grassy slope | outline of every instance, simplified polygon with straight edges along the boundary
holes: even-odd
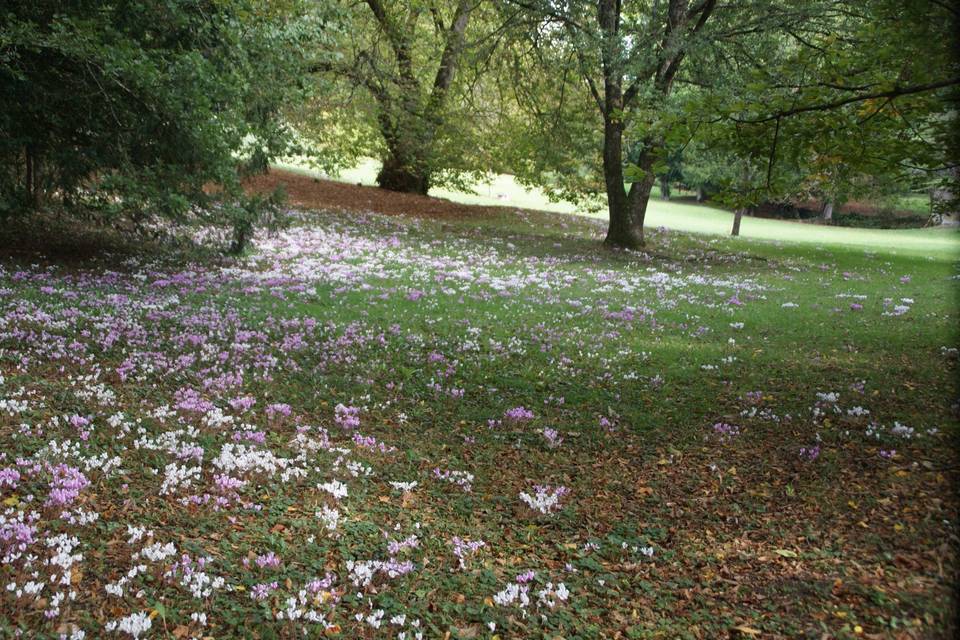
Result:
[[[293,423],[268,420],[259,409],[269,402],[287,402],[306,423],[328,426],[335,441],[375,471],[369,479],[331,470],[335,455],[317,453],[315,471],[304,480],[252,479],[243,496],[264,506],[261,512],[180,507],[171,496],[157,496],[158,471],[174,459],[162,452],[135,451],[102,423],[86,448],[124,456],[124,477],[97,481],[83,504],[105,515],[80,532],[87,564],[69,618],[98,638],[101,623],[132,611],[162,608],[166,627],[190,626],[189,611],[206,609],[213,638],[299,636],[297,624],[276,621],[273,614],[312,577],[338,572],[337,605],[323,605],[344,638],[394,637],[353,619],[373,606],[421,620],[429,638],[657,638],[713,638],[764,632],[764,637],[897,637],[951,637],[949,596],[957,563],[945,540],[957,531],[952,468],[956,363],[940,351],[957,344],[956,265],[946,251],[920,255],[901,251],[901,242],[855,248],[653,232],[649,257],[615,254],[597,247],[603,224],[583,218],[528,214],[453,223],[316,216],[282,237],[285,246],[316,244],[284,258],[251,259],[240,273],[272,270],[269,287],[252,292],[229,277],[192,288],[197,267],[185,268],[176,313],[156,322],[134,308],[123,321],[143,321],[150,349],[178,355],[202,353],[182,340],[183,334],[206,333],[196,319],[218,312],[265,335],[266,345],[282,364],[270,381],[258,379],[251,366],[243,389],[204,393],[220,406],[244,392],[258,397],[257,411],[243,418],[268,433],[266,448],[289,457]],[[101,583],[126,571],[123,524],[151,526],[160,541],[215,558],[212,570],[240,588],[197,603],[181,588],[153,576],[137,579],[145,599],[107,600]],[[71,437],[51,427],[43,440],[12,435],[24,419],[38,423],[46,412],[115,412],[76,401],[62,372],[43,366],[18,370],[19,339],[3,338],[5,392],[25,384],[51,402],[26,418],[2,416],[0,436],[7,452],[32,456],[47,437]],[[63,321],[49,328],[83,344],[98,322],[62,313],[76,307],[96,314],[115,277],[88,289],[76,281],[50,294],[39,289],[50,280],[12,277],[9,269],[2,282],[16,300],[33,302]],[[345,581],[347,559],[384,558],[385,533],[398,539],[417,531],[421,547],[403,553],[418,567],[413,574],[360,590]],[[528,569],[537,572],[534,592],[562,580],[573,594],[567,604],[529,614],[493,604],[492,596]],[[197,384],[190,370],[125,384],[105,373],[130,418],[170,400],[176,388]],[[361,431],[399,449],[384,455],[358,449],[332,422],[336,403],[362,406]],[[31,637],[57,637],[38,609],[1,594],[0,631],[19,624]],[[338,506],[315,485],[334,477],[349,485],[338,537],[325,536],[313,514],[323,504]],[[555,516],[539,516],[517,500],[534,483],[564,484],[573,491]],[[817,392],[839,391],[843,410],[864,406],[870,419],[832,415],[818,423],[810,417]],[[453,535],[488,543],[459,572],[449,544]],[[470,494],[432,479],[433,468],[468,471],[476,476]],[[230,438],[229,431],[202,428],[197,443],[210,461]],[[488,428],[488,421],[521,404],[537,414],[533,422]],[[117,289],[135,301],[166,289],[123,277]],[[242,568],[243,559],[274,550],[283,562],[278,571]],[[90,350],[108,372],[128,356],[122,340],[110,350]],[[234,354],[232,323],[211,329],[207,343]],[[273,580],[282,586],[262,604],[247,597],[252,586]],[[314,318],[318,330],[286,329],[269,318]],[[320,275],[302,292],[288,276],[311,277],[329,268],[352,283]],[[140,271],[159,281],[184,265],[158,263]],[[886,316],[885,298],[913,300],[906,315]],[[386,481],[417,479],[421,485],[408,496],[391,490]],[[820,434],[821,457],[806,463],[798,453]],[[720,421],[741,427],[738,437],[720,439],[712,426]],[[547,426],[558,430],[566,442],[551,450],[540,433]],[[895,420],[917,429],[913,440],[889,435]],[[307,349],[280,348],[289,333],[304,333]],[[461,400],[427,388],[430,381],[466,392]],[[887,427],[881,439],[864,436],[871,419]],[[245,367],[242,350],[228,361],[231,372]],[[210,469],[190,492],[208,489]],[[145,418],[151,434],[171,429]],[[93,276],[116,265],[85,266]],[[636,550],[649,544],[653,559]]]
[[[960,229],[952,228],[897,230],[864,229],[824,226],[790,221],[747,217],[742,223],[741,234],[743,238],[875,248],[886,248],[895,253],[916,254],[960,255]],[[565,202],[551,202],[537,190],[529,190],[516,183],[511,176],[498,175],[488,184],[478,184],[473,194],[434,188],[430,195],[468,204],[503,205],[604,218],[605,211],[587,212],[573,204]],[[716,235],[729,235],[733,218],[730,212],[709,206],[663,201],[652,197],[645,222],[648,227],[664,227],[675,230]],[[378,163],[370,159],[354,169],[346,170],[337,178],[345,182],[374,185]],[[284,168],[302,171],[310,171],[296,164],[282,164]]]

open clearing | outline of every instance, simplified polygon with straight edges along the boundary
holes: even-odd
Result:
[[[923,229],[891,230],[829,226],[778,219],[768,219],[748,216],[743,219],[741,233],[742,238],[872,248],[883,247],[891,252],[919,255],[941,254],[960,255],[960,229],[948,226]],[[460,204],[517,208],[573,214],[605,221],[606,211],[605,206],[596,211],[591,211],[568,202],[552,202],[539,190],[525,188],[508,175],[497,175],[488,183],[474,184],[474,194],[439,188],[431,189],[431,195]],[[665,201],[653,196],[649,201],[645,225],[652,228],[664,227],[673,230],[714,235],[730,235],[733,219],[732,212],[711,206],[677,201]],[[374,186],[379,163],[369,160],[352,169],[343,171],[335,180],[355,185]],[[323,175],[300,164],[278,164],[281,170],[318,178]]]
[[[93,639],[133,630],[141,637],[544,638],[953,637],[957,526],[957,337],[955,235],[827,229],[763,220],[744,221],[744,235],[784,240],[774,243],[651,230],[648,253],[609,252],[598,245],[603,226],[590,218],[509,209],[475,215],[422,217],[304,211],[278,236],[258,235],[255,252],[239,260],[165,253],[105,254],[61,263],[36,254],[10,253],[0,261],[0,637],[59,638],[82,630]],[[655,202],[652,223],[709,231],[728,214]]]

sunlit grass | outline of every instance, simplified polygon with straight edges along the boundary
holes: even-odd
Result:
[[[960,255],[960,229],[948,227],[925,229],[890,230],[827,226],[803,222],[745,217],[741,227],[741,238],[862,247],[883,252],[934,256],[938,258],[949,258]],[[431,191],[431,195],[461,203],[491,206],[507,206],[581,215],[593,218],[606,218],[605,210],[592,211],[568,202],[552,202],[539,190],[525,188],[508,175],[496,175],[487,183],[476,184],[474,194],[437,188]],[[655,193],[648,206],[646,226],[713,235],[730,235],[734,215],[729,211],[706,205],[660,200]],[[345,170],[335,178],[344,182],[374,185],[379,162],[368,159],[356,168]],[[300,163],[280,163],[279,167],[320,175]]]

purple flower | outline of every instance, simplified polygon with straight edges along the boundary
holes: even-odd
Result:
[[[534,579],[536,574],[533,570],[529,570],[521,574],[518,574],[515,578],[515,582],[519,584],[524,584],[529,582]]]
[[[253,397],[248,395],[231,399],[229,402],[230,406],[235,410],[239,412],[246,412],[256,404],[256,399]]]
[[[79,496],[80,492],[91,483],[79,469],[61,463],[47,468],[51,474],[50,493],[45,504],[49,506],[65,506],[73,503]]]
[[[276,568],[280,566],[280,558],[273,552],[271,551],[267,553],[260,555],[255,558],[255,564],[261,568]]]
[[[504,415],[505,418],[516,423],[526,422],[534,419],[535,417],[534,413],[522,406],[520,406],[507,410]]]
[[[725,442],[734,439],[740,435],[740,426],[728,424],[727,423],[719,422],[713,425],[714,432],[720,440]]]
[[[256,601],[262,601],[269,597],[270,593],[278,588],[278,582],[275,581],[270,583],[263,583],[252,585],[250,594],[252,599]]]
[[[800,458],[808,462],[811,462],[815,460],[819,457],[821,450],[819,443],[811,447],[801,447],[799,451]]]
[[[266,412],[269,418],[273,418],[280,416],[289,417],[291,414],[291,408],[288,404],[280,403],[276,403],[266,406]]]
[[[11,467],[0,469],[0,487],[7,486],[14,489],[17,487],[21,478],[20,472],[16,469]]]
[[[563,443],[563,438],[559,434],[557,430],[548,427],[543,430],[542,434],[547,443],[548,447],[553,448],[559,447]]]
[[[334,420],[341,428],[351,430],[360,427],[359,408],[351,406],[346,406],[342,404],[337,404],[335,408],[335,413]]]

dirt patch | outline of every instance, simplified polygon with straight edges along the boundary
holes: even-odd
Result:
[[[244,183],[248,192],[268,193],[281,184],[286,191],[288,203],[304,208],[358,212],[373,212],[388,215],[405,215],[424,218],[453,219],[497,217],[516,212],[517,208],[497,206],[467,205],[453,202],[447,199],[388,191],[377,187],[363,186],[316,178],[294,172],[272,169],[266,174],[250,178]]]

